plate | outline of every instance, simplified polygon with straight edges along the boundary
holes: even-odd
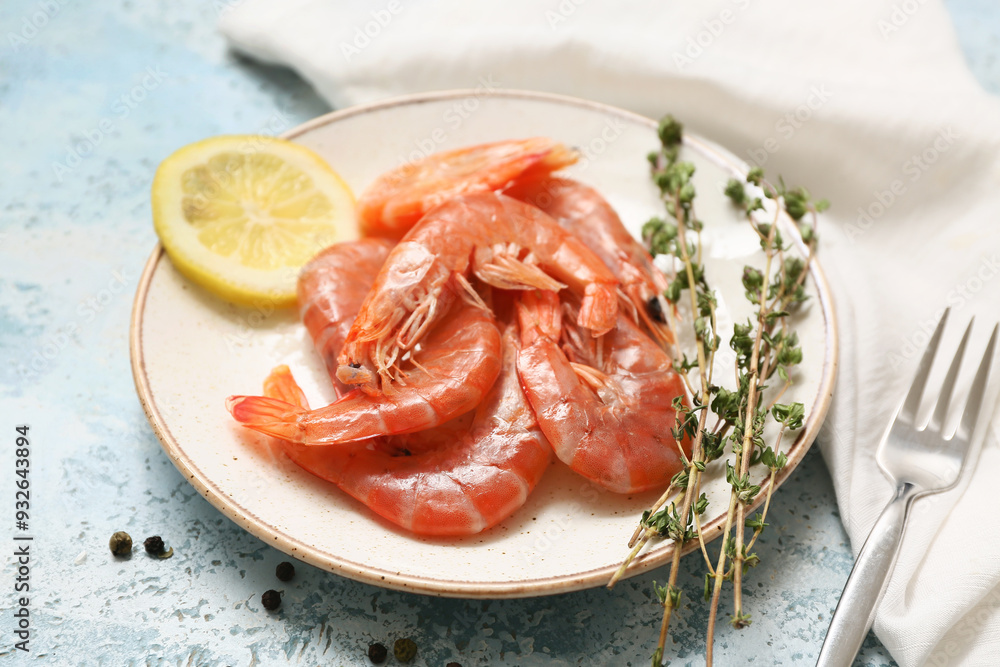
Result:
[[[444,596],[500,598],[551,594],[604,585],[627,552],[626,545],[641,512],[655,500],[657,492],[620,496],[601,490],[558,463],[553,464],[525,506],[501,524],[480,535],[458,539],[417,538],[394,527],[333,486],[295,467],[269,440],[235,425],[223,405],[230,394],[257,394],[273,365],[288,363],[314,406],[333,400],[332,386],[295,312],[240,308],[222,301],[180,276],[158,246],[149,258],[137,290],[131,324],[130,343],[134,380],[145,412],[167,455],[195,488],[220,511],[260,539],[295,558],[346,577],[384,587]],[[581,149],[583,159],[564,173],[600,189],[633,233],[662,207],[648,176],[646,154],[657,147],[654,121],[623,110],[583,100],[538,93],[463,90],[411,96],[331,113],[298,127],[284,136],[323,155],[358,194],[381,172],[432,152],[490,141],[539,135],[551,137]],[[695,162],[698,215],[705,222],[705,262],[709,280],[719,291],[719,320],[722,333],[751,314],[740,283],[744,263],[760,264],[761,252],[754,235],[721,194],[726,179],[746,173],[744,163],[704,138],[686,136],[681,158]],[[836,328],[831,296],[818,262],[811,263],[810,288],[812,297],[797,323],[804,359],[784,400],[804,402],[808,420],[787,449],[788,463],[776,480],[779,485],[795,468],[812,442],[827,411],[836,369]],[[705,527],[707,536],[720,534],[729,492],[719,461],[708,470],[704,487],[710,501]],[[666,563],[672,556],[674,544],[662,541],[641,554],[629,573],[636,574]],[[765,470],[754,469],[753,480],[765,479]]]

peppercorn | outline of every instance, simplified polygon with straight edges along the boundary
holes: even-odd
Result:
[[[662,323],[666,322],[662,308],[662,305],[658,296],[654,295],[646,303],[647,312],[651,318],[655,321]]]
[[[455,662],[451,662],[447,663],[446,667],[462,667],[461,663]]]
[[[282,562],[277,565],[275,573],[277,578],[281,581],[286,582],[291,580],[295,574],[295,568],[291,563],[286,561],[287,562]]]
[[[400,662],[407,663],[413,660],[417,652],[417,645],[411,638],[404,638],[402,639],[397,639],[394,644],[394,648],[393,652],[396,659]]]
[[[132,540],[129,534],[123,531],[119,531],[114,533],[110,539],[109,544],[110,549],[113,555],[117,557],[124,557],[130,555],[132,550]]]
[[[374,664],[381,664],[387,659],[387,649],[382,643],[373,643],[368,648],[368,659]]]
[[[150,555],[162,559],[166,559],[171,557],[174,552],[172,547],[168,550],[164,551],[164,544],[162,538],[159,536],[153,536],[146,539],[143,544],[146,552]]]
[[[264,592],[261,597],[261,603],[266,610],[272,611],[277,609],[281,603],[281,594],[277,591],[272,589]]]

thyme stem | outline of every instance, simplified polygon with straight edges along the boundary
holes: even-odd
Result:
[[[657,129],[662,148],[648,155],[652,176],[670,221],[654,218],[643,226],[643,236],[653,254],[673,256],[679,269],[660,298],[660,306],[674,331],[683,292],[688,290],[696,352],[693,362],[674,343],[674,365],[690,397],[690,408],[680,397],[673,402],[677,417],[673,431],[683,468],[643,517],[628,542],[630,551],[609,582],[609,588],[622,578],[646,544],[661,536],[675,540],[667,583],[653,588],[663,608],[658,644],[652,656],[653,667],[661,666],[673,613],[680,605],[681,591],[677,586],[681,552],[695,538],[706,564],[705,597],[711,600],[706,639],[706,665],[712,665],[716,624],[723,585],[728,578],[733,584],[733,627],[748,626],[751,617],[743,612],[742,587],[744,571],[756,564],[757,556],[748,552],[763,531],[778,473],[788,460],[779,450],[784,432],[801,428],[805,414],[802,404],[783,405],[778,403],[792,383],[789,370],[803,358],[796,334],[789,329],[787,316],[807,298],[803,287],[814,251],[817,213],[829,206],[824,200],[813,203],[807,190],[787,188],[781,178],[777,187],[764,181],[762,169],[751,169],[745,178],[776,204],[769,225],[753,214],[766,208],[761,197],[750,197],[741,181],[730,179],[724,194],[743,211],[765,254],[763,273],[747,265],[742,281],[756,314],[745,324],[735,324],[730,344],[736,354],[734,391],[711,384],[720,337],[717,332],[716,295],[707,282],[703,264],[702,223],[694,215],[693,163],[677,161],[683,140],[681,125],[667,115]],[[731,489],[718,557],[713,567],[701,515],[709,502],[701,492],[705,466],[723,456],[729,443],[734,457],[724,465]],[[795,222],[807,250],[804,261],[797,257],[785,258],[779,223],[783,211]],[[750,482],[750,468],[761,461],[769,469],[763,512],[748,520],[745,510],[753,504],[762,487]],[[764,429],[770,415],[780,426],[773,450],[764,440]],[[775,396],[766,401],[764,393],[774,372],[785,382]],[[709,411],[715,415],[713,428],[707,429]],[[685,455],[683,443],[691,443],[691,457]],[[811,212],[812,228],[801,220]],[[747,542],[747,528],[754,529]]]
[[[748,474],[750,462],[753,453],[755,429],[754,423],[759,395],[758,391],[760,350],[767,319],[767,290],[761,288],[758,306],[758,323],[750,366],[749,390],[744,428],[743,445],[739,456],[740,464],[739,472],[741,479]],[[744,531],[744,515],[745,502],[738,503],[736,533],[736,548],[734,560],[734,623],[740,623],[742,618],[742,574],[745,551],[743,547]],[[773,245],[777,226],[776,222],[770,228],[767,243],[764,277],[770,276],[772,261],[774,256]],[[734,489],[732,496],[738,500],[738,495]]]
[[[687,249],[685,214],[680,205],[680,193],[678,189],[673,198],[675,219],[677,223],[679,247],[687,276],[693,317],[698,313],[698,308],[695,287],[694,269]],[[700,414],[698,428],[692,448],[692,461],[703,463],[701,442],[707,420],[710,385],[703,344],[697,346],[699,372],[701,383],[701,405],[706,407]],[[690,511],[694,489],[699,487],[700,470],[694,466],[690,466],[691,472],[682,502],[680,514],[682,521],[686,521]],[[664,611],[657,648],[661,655],[665,648],[666,638],[673,611],[673,600],[669,595],[664,604]],[[675,589],[681,553],[683,549],[683,540],[679,540],[675,545],[668,582],[669,590]]]

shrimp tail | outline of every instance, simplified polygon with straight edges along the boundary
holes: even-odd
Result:
[[[536,163],[526,168],[524,172],[514,179],[513,183],[524,181],[529,182],[538,181],[550,177],[553,172],[578,162],[582,154],[579,150],[557,143],[554,147],[548,147],[531,155],[531,158],[536,159]],[[504,187],[511,185],[511,183],[507,183]]]
[[[263,395],[270,398],[280,400],[305,410],[309,409],[308,400],[296,381],[287,365],[279,365],[272,370],[269,376],[265,379],[263,387]]]
[[[259,432],[286,440],[295,441],[299,440],[304,429],[298,419],[308,412],[301,407],[285,401],[261,396],[230,396],[226,402],[226,407],[235,419],[246,427]]]

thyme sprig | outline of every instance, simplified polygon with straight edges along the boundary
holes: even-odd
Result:
[[[652,254],[672,257],[677,271],[663,295],[675,314],[685,300],[690,307],[690,325],[694,340],[693,358],[676,349],[674,367],[690,391],[690,407],[679,396],[673,404],[677,417],[672,431],[677,442],[691,442],[691,457],[680,451],[682,468],[656,503],[644,512],[629,545],[632,549],[608,584],[613,587],[649,540],[668,537],[676,543],[666,584],[652,586],[663,612],[658,644],[651,658],[654,667],[662,664],[672,614],[679,606],[683,591],[677,584],[680,556],[687,543],[697,539],[707,568],[702,592],[711,602],[706,641],[706,663],[711,666],[715,626],[723,582],[733,582],[732,626],[742,629],[753,621],[742,603],[742,577],[760,561],[751,549],[764,528],[776,477],[788,460],[780,448],[784,433],[802,428],[805,416],[802,403],[777,403],[791,384],[794,368],[803,359],[798,340],[787,319],[808,300],[805,283],[817,241],[816,228],[817,214],[829,206],[824,200],[815,202],[804,188],[787,188],[780,177],[776,186],[766,181],[762,169],[750,169],[744,182],[732,178],[723,190],[734,207],[741,211],[759,239],[764,256],[764,268],[744,267],[742,285],[755,314],[747,322],[735,324],[728,344],[734,354],[734,391],[713,383],[716,356],[722,341],[717,326],[717,298],[707,279],[702,257],[702,222],[695,214],[694,164],[679,159],[683,140],[683,126],[668,115],[658,125],[660,149],[648,155],[652,179],[658,188],[667,215],[647,221],[641,233]],[[730,496],[718,556],[710,558],[701,521],[709,502],[700,489],[707,466],[723,457]],[[778,223],[782,210],[794,221],[807,250],[805,259],[790,255]],[[753,481],[749,468],[759,462],[768,469],[766,480]],[[763,509],[752,517],[745,515],[766,485]],[[765,428],[771,421],[779,428],[772,444],[765,442]],[[781,384],[767,404],[764,395],[775,375]]]

